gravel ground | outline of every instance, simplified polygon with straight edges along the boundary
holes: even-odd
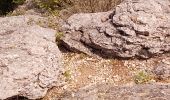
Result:
[[[114,90],[114,87],[119,87],[123,90],[122,86],[123,86],[127,87],[124,89],[129,89],[127,88],[137,85],[139,81],[135,82],[135,77],[137,76],[142,79],[145,82],[141,82],[144,84],[148,83],[151,84],[155,84],[159,82],[163,83],[164,84],[170,83],[169,79],[165,80],[157,80],[152,72],[156,65],[162,62],[164,62],[168,63],[170,58],[170,54],[166,54],[160,57],[157,57],[146,60],[140,60],[136,59],[126,60],[110,59],[106,59],[90,57],[86,55],[82,54],[70,53],[63,53],[64,57],[64,63],[66,72],[62,74],[65,79],[65,84],[61,87],[56,87],[50,90],[47,95],[42,99],[45,100],[49,100],[64,99],[64,100],[69,98],[69,100],[70,100],[70,97],[74,100],[80,99],[81,100],[81,96],[73,98],[76,94],[80,94],[83,90],[87,96],[90,97],[91,94],[88,95],[86,91],[90,91],[91,88],[95,90],[101,83],[102,85],[100,86],[106,86],[103,84],[110,84],[109,87],[111,86]],[[139,73],[141,72],[146,72],[147,74],[150,78],[146,79],[146,80],[142,78],[141,77]],[[97,99],[89,98],[86,100],[95,100]],[[153,99],[156,100],[165,100],[163,99]],[[137,88],[134,87],[134,89],[137,89]],[[156,86],[158,85],[154,85],[152,86]],[[134,90],[130,91],[134,92]],[[131,99],[129,100],[133,100],[135,99]]]

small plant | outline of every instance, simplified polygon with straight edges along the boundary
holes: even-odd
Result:
[[[69,0],[34,0],[34,1],[40,9],[49,10],[47,11],[52,11],[58,9],[56,10],[60,10],[64,8],[69,5],[71,5],[71,1]]]
[[[83,58],[87,57],[89,56],[84,53],[80,53],[79,58],[80,59],[85,59]]]
[[[56,33],[56,41],[59,45],[61,39],[64,35],[64,33],[63,32],[60,32]]]
[[[71,78],[71,72],[72,71],[68,70],[64,72],[63,75],[66,79],[66,80],[70,80]]]
[[[59,29],[58,28],[58,24],[56,20],[57,20],[57,17],[52,16],[48,16],[47,26],[55,30]],[[57,32],[56,37],[59,35],[63,35],[61,34],[63,33],[58,33]],[[57,34],[58,34],[58,35],[57,35]]]
[[[152,80],[151,75],[145,71],[141,71],[139,72],[134,76],[134,80],[136,84],[141,84],[146,83]]]
[[[22,4],[26,1],[24,0],[12,0],[12,2],[18,5]]]

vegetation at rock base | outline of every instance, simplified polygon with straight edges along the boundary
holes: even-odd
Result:
[[[111,9],[122,1],[123,0],[34,0],[34,1],[38,6],[41,9],[51,11],[56,10],[60,10],[71,7],[75,12],[92,12],[107,11]]]
[[[59,44],[61,39],[62,38],[64,34],[61,32],[57,32],[56,35],[56,40],[57,44]]]
[[[12,0],[12,3],[18,4],[22,4],[26,1],[24,0]]]
[[[134,76],[134,80],[136,84],[140,84],[147,83],[152,80],[152,78],[150,74],[145,71],[140,71]]]
[[[71,78],[71,70],[68,70],[63,73],[63,74],[66,79],[66,80],[70,80]]]
[[[72,4],[71,0],[34,0],[34,2],[36,2],[39,8],[49,10],[62,9]]]
[[[45,12],[52,13],[52,14],[60,11],[61,10],[65,9],[70,10],[66,13],[71,12],[71,13],[84,12],[94,12],[107,11],[111,9],[121,2],[123,0],[31,0],[32,3],[34,8],[38,9],[40,11]],[[0,15],[5,15],[10,12],[14,10],[17,6],[22,4],[27,0],[1,0],[0,3]]]

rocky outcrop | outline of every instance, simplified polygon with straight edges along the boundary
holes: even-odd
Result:
[[[102,85],[93,86],[87,87],[89,88],[80,89],[79,91],[71,93],[69,92],[64,95],[62,99],[65,100],[99,100],[169,100],[170,96],[169,94],[170,90],[170,84],[146,84],[142,85],[128,86],[115,87],[109,84],[110,85],[104,84],[100,84]]]
[[[62,81],[60,78],[61,73],[63,69],[62,66],[62,56],[55,42],[55,31],[53,30],[40,27],[32,23],[34,19],[35,20],[41,19],[40,17],[34,16],[12,16],[14,17],[10,17],[0,18],[0,99],[5,99],[9,97],[15,96],[17,95],[26,97],[30,99],[34,99],[41,98],[45,95],[48,89],[53,87],[54,86],[59,86]]]
[[[77,51],[85,53],[91,55],[97,54],[98,55],[110,57],[133,58],[131,57],[149,58],[155,55],[165,53],[170,51],[170,0],[125,0],[119,5],[118,5],[114,11],[104,12],[98,13],[76,14],[70,17],[67,21],[63,26],[61,32],[62,30],[65,34],[62,40],[63,44],[69,49],[73,51]]]

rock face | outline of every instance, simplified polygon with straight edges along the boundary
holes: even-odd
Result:
[[[170,0],[125,0],[119,5],[118,5],[114,11],[104,12],[98,13],[76,14],[70,17],[64,25],[63,24],[62,31],[66,34],[62,39],[63,44],[72,51],[76,51],[83,52],[90,55],[98,54],[102,56],[103,55],[114,57],[130,58],[134,57],[147,58],[170,51]]]
[[[35,99],[43,97],[46,94],[47,90],[53,86],[57,86],[61,83],[60,76],[63,69],[62,68],[61,62],[62,56],[55,42],[55,31],[50,29],[43,28],[36,25],[29,25],[30,22],[34,19],[39,18],[35,16],[17,16],[15,17],[10,17],[0,18],[0,99],[5,99],[9,97],[15,96],[17,95],[26,97],[30,99]]]
[[[139,85],[131,86],[113,87],[112,85],[100,84],[102,85],[92,86],[85,89],[82,89],[80,90],[75,93],[66,93],[68,94],[64,96],[63,100],[169,100],[170,96],[169,94],[170,90],[170,85],[168,84],[151,84]]]
[[[170,80],[170,59],[165,59],[160,63],[153,69],[153,73],[154,73],[157,79],[162,80]]]

